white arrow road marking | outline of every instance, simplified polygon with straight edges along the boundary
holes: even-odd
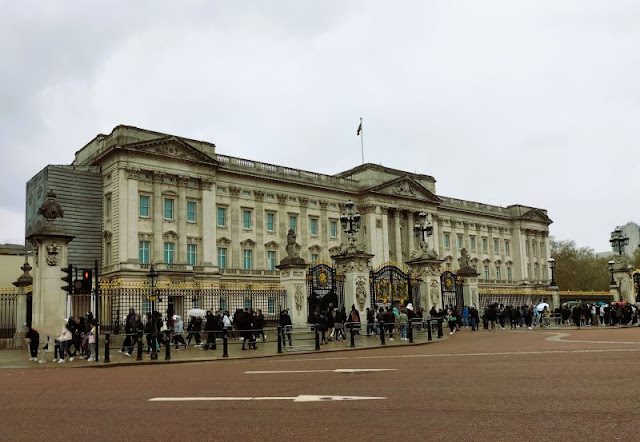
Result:
[[[309,395],[301,395],[294,397],[162,397],[152,398],[147,401],[156,402],[172,402],[195,401],[252,401],[275,400],[287,400],[297,402],[309,402],[332,401],[343,401],[366,400],[379,400],[386,399],[386,397],[371,397],[349,396],[331,396]]]
[[[329,369],[324,369],[320,370],[294,370],[288,371],[284,370],[276,371],[247,371],[243,373],[248,374],[280,374],[303,373],[321,373],[325,372],[338,373],[348,373],[371,372],[394,371],[398,369],[337,369],[333,370]]]

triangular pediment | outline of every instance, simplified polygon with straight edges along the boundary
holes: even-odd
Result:
[[[314,244],[308,248],[309,251],[313,253],[319,253],[322,251],[322,247],[317,244]]]
[[[425,187],[409,176],[403,176],[368,189],[365,192],[392,196],[396,198],[398,197],[426,201],[433,203],[441,203],[440,199]]]
[[[221,237],[217,239],[216,244],[219,246],[228,246],[230,243],[231,245],[231,240],[229,238],[223,237]]]
[[[180,138],[173,136],[169,136],[161,138],[130,144],[128,144],[123,148],[147,154],[168,157],[175,160],[194,162],[202,162],[210,164],[216,164],[216,160],[196,149]]]
[[[552,220],[541,210],[536,208],[530,210],[523,214],[521,218],[524,220],[528,220],[532,221],[541,222],[547,224],[551,224]]]
[[[256,243],[256,242],[251,239],[247,239],[241,242],[240,243],[241,246],[246,247],[252,248],[255,247]]]
[[[265,243],[265,248],[270,250],[277,249],[279,248],[279,244],[277,242],[273,241],[268,241],[270,242]]]

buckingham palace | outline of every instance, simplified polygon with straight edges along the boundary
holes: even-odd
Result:
[[[443,196],[436,191],[436,180],[430,176],[367,163],[334,175],[328,175],[219,154],[213,143],[121,125],[107,135],[100,134],[77,151],[72,165],[48,166],[27,183],[26,235],[42,226],[37,211],[52,190],[65,211],[60,225],[76,237],[69,247],[69,260],[80,265],[98,259],[101,264],[101,278],[105,281],[145,281],[149,265],[153,264],[166,280],[176,283],[279,283],[278,263],[286,256],[287,232],[294,229],[300,248],[300,257],[308,263],[329,262],[347,239],[339,221],[347,201],[352,200],[362,219],[357,239],[371,255],[372,268],[391,262],[403,267],[417,247],[414,229],[419,213],[432,226],[427,246],[436,251],[444,270],[458,270],[461,250],[466,248],[472,267],[479,273],[479,285],[489,287],[546,287],[549,282],[549,218],[546,210],[522,205],[498,206]]]

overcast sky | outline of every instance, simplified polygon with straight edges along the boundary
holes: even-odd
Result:
[[[640,4],[637,0],[367,1],[109,1],[102,2],[0,0],[0,140],[3,156],[0,166],[0,241],[24,242],[25,182],[48,164],[70,164],[75,152],[99,133],[108,133],[120,123],[216,143],[218,153],[330,174],[361,164],[360,139],[355,135],[360,116],[364,119],[364,161],[434,176],[439,195],[505,206],[518,203],[547,209],[553,221],[550,235],[601,251],[609,249],[608,238],[614,226],[640,220],[638,137],[640,125]]]

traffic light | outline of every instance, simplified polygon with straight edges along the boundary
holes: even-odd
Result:
[[[91,269],[84,269],[82,275],[82,292],[86,294],[91,292],[93,284],[92,271]]]
[[[68,294],[72,294],[74,293],[73,286],[73,265],[69,264],[66,268],[62,268],[61,270],[65,275],[60,279],[66,283],[66,285],[61,287]]]

